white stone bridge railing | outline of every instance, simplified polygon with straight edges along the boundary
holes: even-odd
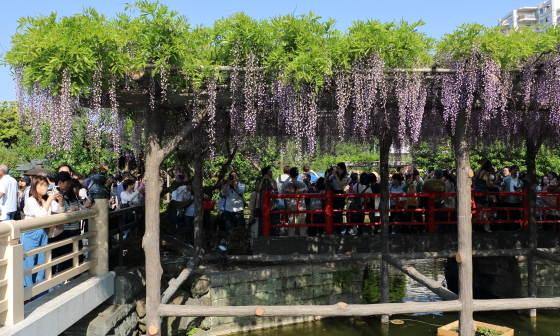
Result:
[[[14,326],[27,319],[27,312],[24,308],[25,301],[85,272],[89,272],[91,276],[107,275],[109,271],[108,206],[107,199],[97,199],[91,210],[85,210],[31,219],[16,221],[5,221],[0,223],[0,325],[4,326],[0,331],[1,335],[10,326]],[[83,234],[59,241],[24,252],[23,245],[20,239],[22,233],[51,227],[86,219],[88,219],[89,231]],[[45,262],[24,270],[24,258],[36,255],[45,252]],[[45,275],[43,280],[30,286],[24,287],[24,277],[37,273],[43,271]],[[53,259],[52,250],[65,245],[72,245],[72,252]],[[53,275],[51,267],[72,259],[72,267]],[[88,245],[80,249],[78,241],[88,238]],[[79,257],[87,252],[89,257],[80,262]],[[44,335],[52,333],[45,330]],[[50,330],[55,334],[55,330]]]

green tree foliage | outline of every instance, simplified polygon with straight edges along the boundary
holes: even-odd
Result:
[[[25,129],[21,125],[17,115],[16,102],[5,102],[0,102],[0,141],[3,146],[9,147],[13,145],[18,139],[26,134]]]
[[[560,39],[560,28],[556,27],[549,28],[544,31],[538,31],[533,28],[525,27],[508,31],[505,35],[499,27],[488,27],[477,24],[465,24],[458,27],[458,29],[451,33],[445,34],[441,40],[436,44],[437,55],[440,60],[450,59],[457,60],[465,58],[472,52],[473,48],[479,48],[481,53],[491,57],[500,64],[503,69],[516,68],[531,56],[549,52],[555,49]]]
[[[476,170],[484,159],[490,159],[494,167],[499,171],[505,167],[513,165],[519,165],[522,172],[526,171],[525,156],[526,147],[522,146],[514,148],[498,142],[493,145],[476,148],[470,150],[471,167]],[[433,146],[426,143],[420,143],[412,147],[412,154],[415,164],[418,168],[426,170],[430,167],[445,169],[449,169],[455,166],[455,159],[450,143],[442,145]],[[553,148],[543,148],[536,157],[537,176],[541,176],[545,175],[550,171],[558,171],[560,168],[560,147]]]
[[[415,29],[424,22],[409,23],[403,22],[382,23],[374,20],[356,21],[348,31],[337,30],[333,19],[324,20],[316,14],[278,16],[267,20],[256,20],[242,13],[235,13],[216,22],[212,27],[190,26],[187,19],[158,2],[138,1],[127,6],[124,13],[119,13],[113,18],[108,18],[87,7],[81,14],[60,18],[54,13],[47,16],[26,17],[19,20],[18,30],[12,38],[12,49],[5,54],[4,62],[13,68],[24,68],[24,85],[30,87],[36,82],[45,87],[51,86],[56,93],[59,88],[62,70],[67,69],[71,72],[72,94],[87,94],[91,87],[95,71],[101,68],[107,78],[128,79],[131,71],[138,71],[150,64],[155,64],[154,74],[161,72],[170,73],[172,67],[181,67],[182,71],[168,80],[176,89],[188,89],[190,85],[199,86],[208,76],[216,72],[215,66],[243,65],[249,54],[254,54],[259,65],[274,73],[282,72],[287,80],[321,86],[336,68],[349,69],[354,61],[367,58],[374,54],[379,55],[389,67],[404,67],[430,64],[434,41]],[[128,13],[139,13],[134,18]]]

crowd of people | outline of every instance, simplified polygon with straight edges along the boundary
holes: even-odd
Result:
[[[89,192],[93,185],[92,174],[85,178],[75,171],[67,164],[63,164],[53,172],[43,169],[39,172],[30,171],[23,176],[16,179],[9,174],[9,168],[5,165],[0,165],[0,221],[9,220],[18,220],[45,217],[55,214],[67,213],[91,208],[95,201],[90,197]],[[127,171],[118,176],[108,176],[106,186],[110,191],[111,195],[109,203],[110,210],[120,209],[142,204],[143,200],[144,185],[141,179],[138,180]],[[87,231],[87,220],[64,224],[44,229],[22,232],[20,239],[24,252],[52,243],[80,235]],[[45,262],[45,253],[39,253],[24,259],[24,268],[27,269]],[[73,252],[73,244],[68,244],[52,249],[51,259],[55,259]],[[24,277],[24,286],[28,286],[43,280],[45,276],[45,270]],[[73,260],[69,259],[52,267],[52,275],[62,272],[72,267]],[[82,248],[85,241],[79,240],[79,247]],[[84,259],[81,255],[80,262]]]
[[[381,189],[376,172],[349,172],[342,162],[318,174],[306,164],[300,172],[298,167],[284,166],[281,174],[275,178],[271,166],[262,168],[260,176],[255,182],[248,185],[240,182],[240,174],[234,170],[216,186],[203,188],[204,208],[204,230],[230,230],[234,228],[250,226],[254,236],[262,236],[262,190],[269,190],[274,194],[292,195],[303,194],[324,194],[328,188],[336,194],[379,194]],[[93,183],[91,176],[84,178],[68,165],[60,165],[56,171],[32,176],[28,175],[16,179],[9,175],[8,167],[0,164],[0,220],[15,220],[41,217],[91,208],[95,201],[88,196]],[[484,160],[478,170],[472,172],[472,189],[475,194],[472,206],[486,209],[473,212],[473,220],[487,223],[473,225],[473,230],[483,232],[520,230],[522,211],[508,208],[522,208],[522,190],[527,187],[524,173],[515,165],[497,170],[489,160]],[[429,168],[424,174],[413,166],[406,166],[389,172],[390,209],[405,209],[405,211],[390,211],[391,234],[426,232],[428,198],[416,194],[421,192],[456,193],[455,170]],[[345,235],[378,234],[380,225],[360,225],[360,223],[380,223],[378,211],[349,212],[345,210],[379,210],[380,197],[333,197],[335,233]],[[324,233],[325,213],[321,211],[314,213],[271,214],[272,235],[301,236],[314,236]],[[128,172],[109,177],[105,186],[110,190],[109,210],[123,209],[143,204],[145,184],[142,178],[137,178]],[[194,195],[191,184],[180,173],[175,178],[181,185],[172,192],[171,199],[184,205],[172,210],[169,217],[170,234],[175,234],[181,226],[192,230],[195,216]],[[21,241],[25,251],[87,232],[87,222],[83,221],[21,233]],[[271,198],[271,211],[325,210],[325,198],[319,197],[291,198]],[[538,208],[557,208],[558,202],[554,192],[560,192],[560,185],[557,174],[552,171],[541,177],[537,191],[541,192],[536,200]],[[456,222],[456,196],[441,196],[434,199],[435,208],[452,210],[435,212],[435,222]],[[537,216],[548,221],[560,220],[560,209],[539,209]],[[24,267],[29,268],[44,262],[45,254],[41,253],[24,259]],[[45,278],[43,270],[25,278],[24,285],[28,286]],[[72,245],[66,245],[52,250],[53,259],[72,252]],[[53,275],[72,267],[72,259],[52,267]],[[452,232],[456,230],[456,224],[437,224],[438,232]],[[542,223],[540,229],[546,231],[559,231],[557,223]],[[316,226],[282,228],[282,224],[311,224],[320,224]],[[211,211],[217,211],[216,221],[211,223]],[[495,192],[520,193],[499,196]],[[132,214],[126,214],[125,222],[132,220]],[[192,241],[192,233],[184,240]]]
[[[274,178],[271,166],[261,169],[261,176],[254,184],[246,185],[239,182],[239,173],[232,171],[219,190],[217,223],[223,221],[225,230],[241,226],[252,226],[253,236],[262,235],[262,204],[261,193],[266,183],[273,194],[323,194],[328,187],[336,194],[369,193],[379,194],[381,190],[377,174],[372,172],[348,172],[346,164],[342,162],[319,174],[306,165],[301,173],[298,167],[284,166],[283,173]],[[522,208],[522,189],[527,187],[526,174],[519,171],[519,166],[513,165],[497,171],[488,160],[484,160],[480,168],[472,172],[472,192],[485,194],[473,197],[473,208],[494,208],[490,210],[473,210],[473,221],[487,223],[473,224],[473,231],[484,232],[521,230],[522,211],[508,208]],[[399,223],[390,227],[392,234],[427,232],[426,224],[412,224],[427,222],[428,198],[413,194],[426,192],[443,193],[456,193],[456,169],[430,169],[423,173],[411,165],[391,171],[389,177],[390,209],[405,209],[405,211],[390,211],[390,223]],[[354,225],[335,225],[335,233],[343,235],[377,234],[380,226],[362,225],[358,223],[379,223],[379,212],[352,212],[347,216],[346,209],[379,209],[380,197],[333,197],[333,224],[350,223]],[[436,209],[454,209],[446,211],[436,211],[434,216],[438,233],[456,232],[456,225],[448,222],[456,222],[456,196],[435,197],[434,205]],[[272,211],[325,210],[324,198],[271,198]],[[325,212],[309,213],[271,214],[270,225],[291,224],[325,224]],[[324,233],[324,225],[304,227],[273,228],[272,235],[303,236],[312,236]],[[551,172],[541,178],[537,191],[552,192],[560,191],[556,172]],[[538,194],[537,207],[557,207],[557,196]],[[539,218],[549,221],[560,220],[560,210],[549,209],[537,211]],[[251,212],[248,222],[244,216],[246,207],[244,194],[252,190],[247,208]],[[543,223],[539,229],[546,231],[558,231],[559,225]],[[185,212],[186,223],[192,224],[194,209],[193,204]],[[520,193],[503,196],[492,194],[494,192]],[[212,199],[212,194],[205,194],[205,200]],[[205,228],[210,226],[205,218]],[[220,229],[218,223],[213,229]]]

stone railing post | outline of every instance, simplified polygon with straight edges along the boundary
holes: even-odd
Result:
[[[7,280],[0,288],[0,301],[6,300],[7,305],[6,310],[0,314],[0,325],[6,326],[10,326],[24,320],[24,297],[23,276],[24,272],[23,265],[23,245],[18,242],[20,238],[19,227],[10,222],[2,222],[1,226],[10,226],[11,234],[0,238],[0,260],[5,268],[2,280]]]
[[[93,208],[98,210],[98,215],[89,221],[89,231],[98,231],[96,236],[89,238],[89,245],[97,245],[96,249],[90,252],[91,258],[97,259],[97,265],[88,271],[93,275],[100,274],[105,274],[109,272],[109,230],[108,203],[109,193],[104,185],[106,181],[105,177],[100,174],[93,176],[94,184],[90,191],[90,195],[95,201]]]

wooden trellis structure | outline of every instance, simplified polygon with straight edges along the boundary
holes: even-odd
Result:
[[[389,314],[443,312],[456,311],[460,313],[461,335],[467,335],[475,333],[471,328],[475,325],[471,314],[476,311],[523,309],[531,309],[533,317],[536,313],[534,309],[560,307],[560,298],[536,298],[536,265],[533,257],[537,256],[557,261],[559,257],[545,251],[537,250],[537,226],[531,225],[529,233],[530,249],[509,251],[508,255],[526,255],[530,257],[529,278],[529,288],[530,298],[490,300],[474,300],[472,289],[473,274],[472,267],[472,228],[470,224],[470,188],[463,187],[469,185],[468,148],[465,137],[466,127],[464,118],[458,117],[457,123],[458,127],[454,140],[456,147],[468,153],[458,158],[458,201],[459,205],[458,242],[458,250],[453,253],[459,265],[459,297],[446,302],[430,303],[388,303],[389,295],[389,277],[388,264],[403,264],[390,254],[388,237],[389,233],[388,212],[386,202],[381,201],[382,232],[381,304],[363,305],[350,305],[343,303],[331,306],[269,306],[195,307],[170,305],[166,303],[201,260],[201,255],[191,261],[177,279],[171,280],[168,288],[163,295],[160,294],[161,268],[159,261],[159,207],[159,192],[156,196],[147,192],[146,205],[146,233],[143,244],[146,248],[147,298],[147,308],[150,313],[147,320],[147,331],[149,335],[160,335],[159,317],[172,316],[351,316],[382,315],[382,321],[387,322]],[[153,111],[150,107],[150,98],[148,94],[137,92],[124,92],[116,97],[120,107],[144,109],[146,121],[146,174],[147,190],[159,190],[159,165],[165,156],[169,154],[178,143],[168,144],[162,148],[158,125],[158,108],[182,107],[195,97],[189,93],[167,93],[165,102],[157,98]],[[380,164],[382,180],[382,198],[388,199],[387,181],[390,142],[382,141],[380,148],[381,156]],[[421,69],[401,69],[385,70],[387,80],[395,77],[390,74],[401,72],[415,72],[427,74],[426,78],[430,79],[430,74],[450,73],[455,71],[447,69],[423,68]],[[231,92],[220,92],[216,101],[218,108],[226,108],[231,105],[232,97]],[[324,99],[319,102],[321,108],[333,107],[335,99]],[[144,81],[149,74],[142,73],[132,77],[139,82]],[[422,255],[429,258],[444,255],[449,255],[449,251]],[[396,106],[396,97],[388,96],[387,106]],[[428,98],[425,108],[431,109],[433,100]],[[86,99],[81,99],[81,105],[89,106],[90,102]],[[222,71],[234,71],[232,67],[221,67]],[[197,99],[207,99],[206,95],[200,95]],[[180,132],[189,132],[188,126]],[[436,108],[442,108],[436,100]],[[203,204],[198,204],[196,208],[201,209]],[[488,251],[486,255],[493,255],[492,251]],[[322,261],[320,257],[312,260]]]

